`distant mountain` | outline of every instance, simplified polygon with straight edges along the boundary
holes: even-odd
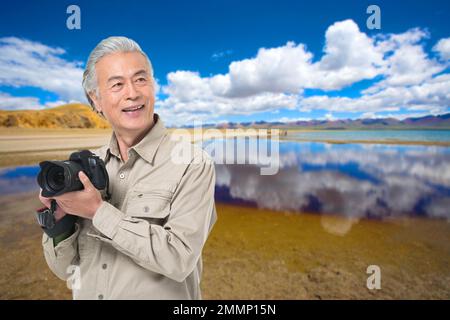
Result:
[[[285,122],[269,122],[263,121],[238,123],[232,122],[223,123],[215,125],[207,125],[204,127],[229,128],[244,128],[248,127],[257,128],[301,129],[334,130],[368,130],[372,129],[376,130],[385,129],[450,129],[450,113],[436,116],[430,115],[422,117],[408,118],[401,120],[393,118],[357,119],[320,120],[299,121]]]
[[[68,104],[57,107],[43,110],[24,110],[10,111],[0,110],[0,127],[40,128],[110,128],[108,122],[92,110],[89,106],[82,104]]]

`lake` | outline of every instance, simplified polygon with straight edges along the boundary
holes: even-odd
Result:
[[[244,205],[281,211],[335,214],[353,218],[367,218],[378,219],[403,216],[415,216],[450,219],[450,147],[401,145],[365,144],[350,143],[346,144],[332,144],[320,142],[298,142],[282,141],[279,143],[278,172],[274,175],[261,175],[259,164],[216,164],[216,200],[220,202]],[[36,176],[39,170],[38,166],[7,167],[0,170],[0,193],[5,195],[37,190]],[[234,139],[237,145],[246,143],[244,139]]]
[[[320,140],[327,140],[350,141],[355,140],[378,141],[410,141],[433,142],[450,142],[450,130],[363,130],[359,131],[339,130],[329,130],[327,131],[310,131],[292,132],[288,134],[287,139],[292,138],[311,141]]]
[[[262,176],[257,165],[217,165],[217,200],[221,201],[241,203],[281,211],[315,212],[337,214],[349,217],[379,218],[401,216],[415,216],[438,217],[450,219],[450,157],[450,147],[370,144],[331,144],[319,142],[280,142],[279,172],[272,176]]]

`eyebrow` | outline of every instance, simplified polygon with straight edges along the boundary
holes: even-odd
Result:
[[[132,77],[134,77],[138,75],[147,75],[147,71],[143,69],[140,70],[134,73]],[[122,76],[113,76],[109,78],[108,79],[107,81],[108,83],[114,80],[121,80],[125,78]]]

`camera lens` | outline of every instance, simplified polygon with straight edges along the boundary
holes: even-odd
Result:
[[[56,192],[64,188],[65,185],[64,180],[64,171],[62,167],[58,166],[52,166],[48,171],[47,175],[47,179],[48,185],[52,190]]]
[[[78,177],[79,172],[82,171],[86,172],[92,179],[91,181],[98,190],[107,189],[108,183],[108,176],[104,162],[99,158],[87,150],[84,150],[79,152],[75,152],[70,155],[70,159],[65,161],[45,161],[38,163],[41,169],[37,177],[37,181],[42,190],[42,196],[47,197],[54,197],[69,192],[83,190],[84,187]]]

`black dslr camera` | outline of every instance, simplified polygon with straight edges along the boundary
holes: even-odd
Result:
[[[38,175],[37,180],[39,185],[42,189],[42,196],[49,198],[63,194],[67,192],[82,190],[84,187],[78,176],[79,172],[82,171],[87,175],[93,185],[99,190],[104,190],[106,194],[105,199],[110,200],[109,187],[109,179],[105,164],[102,159],[87,150],[71,153],[69,160],[63,161],[44,161],[39,164],[41,169]],[[57,205],[56,200],[52,199],[50,208],[41,208],[36,211],[36,217],[41,228],[52,238],[73,229],[77,217],[68,213],[57,223],[54,216]]]
[[[47,197],[54,197],[68,192],[82,190],[83,186],[82,182],[79,179],[78,174],[81,170],[86,174],[92,183],[97,189],[102,190],[107,189],[109,182],[109,180],[105,165],[102,159],[87,150],[71,153],[69,160],[63,161],[44,161],[39,164],[41,168],[37,178],[38,183],[42,190],[42,196]]]

